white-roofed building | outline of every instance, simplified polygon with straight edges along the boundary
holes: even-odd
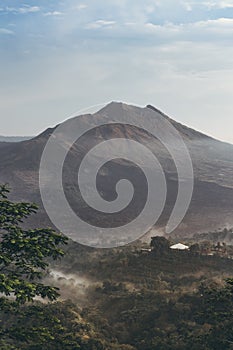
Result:
[[[170,249],[179,250],[188,250],[189,248],[189,247],[181,243],[177,243],[179,244],[172,245],[170,248]]]

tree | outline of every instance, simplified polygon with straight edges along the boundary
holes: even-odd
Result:
[[[153,251],[157,253],[163,253],[169,251],[170,246],[169,241],[164,237],[160,236],[156,236],[151,238],[151,242],[150,246],[151,246]]]
[[[81,317],[79,308],[68,301],[64,302],[59,302],[44,304],[36,302],[28,305],[20,305],[17,314],[7,314],[4,320],[4,327],[0,328],[0,349],[33,350],[39,350],[43,349],[52,350],[104,350],[112,348],[104,345],[105,341],[102,339],[102,335],[94,329],[94,327]]]
[[[13,297],[17,304],[22,304],[28,301],[32,301],[37,296],[48,299],[52,301],[59,297],[58,288],[51,287],[40,283],[43,273],[48,267],[48,258],[55,260],[64,255],[64,251],[60,247],[60,245],[66,244],[68,239],[61,234],[51,229],[27,229],[22,228],[23,221],[38,210],[37,206],[33,204],[21,202],[22,203],[14,203],[8,200],[9,188],[5,185],[1,185],[0,188],[0,291],[3,295]],[[6,301],[3,297],[0,300],[2,305],[5,305]]]
[[[191,253],[195,254],[199,254],[201,250],[200,247],[201,246],[197,243],[193,243],[195,244],[191,245],[189,249]]]
[[[233,349],[233,316],[232,312],[233,306],[233,278],[228,278],[224,287],[217,285],[213,286],[211,285],[206,287],[202,285],[199,291],[201,294],[201,302],[194,316],[197,323],[199,323],[203,328],[203,325],[209,325],[209,331],[199,334],[199,338],[201,345],[206,346],[204,349],[218,350],[222,350]]]

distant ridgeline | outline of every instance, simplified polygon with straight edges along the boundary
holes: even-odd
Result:
[[[33,138],[32,136],[0,136],[0,142],[19,142],[29,140]]]
[[[213,232],[198,233],[193,235],[192,237],[184,237],[183,240],[184,242],[189,243],[207,241],[209,241],[216,244],[219,242],[222,242],[232,246],[233,242],[233,228],[227,229],[226,227],[225,229]]]

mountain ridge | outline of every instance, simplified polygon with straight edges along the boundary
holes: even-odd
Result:
[[[0,142],[19,142],[29,140],[33,138],[33,136],[6,136],[0,135]]]
[[[222,142],[178,123],[159,111],[160,114],[169,119],[178,130],[183,138],[186,145],[189,150],[193,164],[195,181],[193,198],[188,213],[174,234],[189,234],[202,233],[209,229],[213,230],[233,225],[232,211],[233,207],[233,180],[231,176],[233,169],[233,145]],[[39,169],[41,156],[47,141],[53,132],[59,125],[47,129],[36,137],[17,144],[10,143],[0,148],[0,183],[8,182],[12,188],[12,198],[16,200],[26,200],[38,203],[41,208],[37,218],[32,219],[32,224],[45,225],[52,225],[43,208],[39,188]],[[155,229],[163,230],[175,201],[178,187],[176,170],[171,156],[158,140],[153,139],[151,135],[128,125],[116,125],[104,126],[98,129],[94,128],[89,134],[72,148],[66,162],[67,169],[64,173],[64,185],[71,203],[75,208],[75,194],[74,187],[78,167],[75,162],[80,162],[85,153],[100,142],[110,138],[125,137],[145,144],[156,154],[165,172],[169,193],[164,211]],[[108,118],[113,110],[112,119],[119,113],[127,113],[134,118],[143,118],[149,107],[153,118],[153,108],[158,113],[157,109],[153,106],[142,108],[120,103],[113,102],[94,114],[85,114],[71,119],[74,124],[80,118],[89,125],[94,127],[96,118]],[[103,192],[107,198],[111,198],[113,185],[109,182],[108,175],[113,178],[121,177],[124,172],[127,176],[133,175],[135,183],[139,188],[138,201],[143,196],[140,187],[141,179],[140,175],[135,168],[122,161],[116,161],[108,167],[104,168],[100,175],[100,186],[107,186]],[[93,213],[86,210],[84,205],[80,210],[88,219],[92,219]],[[98,219],[102,225],[107,225],[110,219],[100,215]],[[129,212],[122,220],[131,217],[135,213]],[[60,136],[64,138],[65,134]]]

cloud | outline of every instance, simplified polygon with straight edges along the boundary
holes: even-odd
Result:
[[[76,8],[74,9],[78,10],[82,10],[88,8],[88,5],[84,4],[80,4],[74,7]]]
[[[44,13],[44,16],[59,16],[63,15],[63,13],[59,11],[54,11],[50,12]]]
[[[14,33],[14,32],[8,29],[4,28],[0,28],[0,34],[11,35],[15,34]]]
[[[18,12],[22,14],[31,13],[39,12],[40,11],[40,7],[36,6],[25,6],[20,8],[19,7]]]
[[[209,9],[217,8],[218,9],[222,9],[233,8],[233,1],[231,0],[227,1],[227,0],[223,1],[208,1],[202,2],[202,5],[206,6]]]
[[[181,25],[175,25],[172,23],[167,23],[163,25],[159,25],[148,22],[144,24],[144,28],[148,29],[149,31],[153,33],[154,32],[168,32],[172,33],[177,32],[175,33],[180,32],[180,31],[182,27]]]
[[[184,7],[186,10],[186,11],[190,12],[193,11],[193,4],[192,4],[188,2],[184,2],[182,3]]]
[[[201,21],[194,23],[194,27],[199,28],[208,32],[211,33],[211,32],[220,35],[228,34],[232,34],[233,30],[233,19],[231,18],[220,18],[213,20]]]
[[[181,41],[202,42],[221,43],[222,40],[230,40],[233,32],[233,19],[222,17],[216,19],[199,21],[188,23],[180,23],[176,24],[169,22],[163,24],[159,24],[150,22],[143,23],[131,22],[125,22],[124,27],[128,29],[123,31],[123,34],[127,32],[128,38],[137,38],[140,42],[144,37],[144,47],[152,43],[157,46],[163,43],[172,42],[177,43]],[[122,34],[116,25],[115,36],[119,35],[119,38]],[[122,31],[123,26],[121,26]]]
[[[96,21],[91,23],[89,23],[86,27],[87,29],[91,29],[106,28],[112,28],[116,23],[116,21],[99,20]]]
[[[6,12],[11,12],[17,14],[17,13],[20,14],[35,13],[40,11],[40,7],[36,6],[23,5],[25,6],[17,8],[13,7],[6,7]]]
[[[155,10],[156,9],[155,6],[149,5],[147,6],[145,6],[145,12],[149,14],[152,14]]]

